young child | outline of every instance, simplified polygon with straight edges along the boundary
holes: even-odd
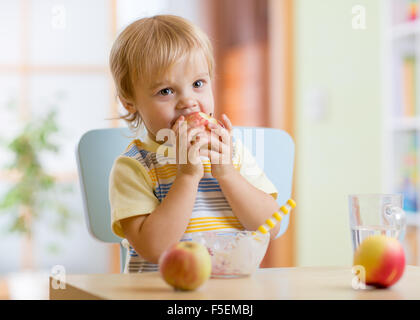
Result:
[[[121,117],[126,120],[131,128],[139,130],[143,124],[147,133],[143,139],[135,139],[115,161],[111,172],[109,187],[112,229],[115,234],[128,240],[130,257],[126,264],[125,272],[158,271],[158,260],[162,252],[191,232],[255,230],[278,209],[276,189],[253,159],[250,153],[240,142],[232,140],[232,125],[227,115],[222,115],[219,124],[209,124],[205,127],[197,123],[185,127],[187,116],[195,112],[201,112],[211,116],[214,112],[214,102],[212,92],[212,84],[214,63],[211,44],[208,38],[199,28],[183,18],[170,15],[160,15],[137,20],[124,29],[115,42],[110,55],[110,66],[119,99],[128,113]],[[177,142],[161,140],[162,129],[172,129]],[[180,161],[181,154],[180,141],[185,141],[188,156],[185,162]],[[270,230],[272,239],[278,234],[280,223]]]

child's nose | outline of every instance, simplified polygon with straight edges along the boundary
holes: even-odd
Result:
[[[190,98],[185,98],[187,99],[180,99],[177,106],[178,109],[188,108],[192,108],[198,106],[198,102],[194,99]]]

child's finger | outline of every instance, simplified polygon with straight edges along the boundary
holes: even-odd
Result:
[[[200,121],[196,119],[192,121],[189,121],[188,123],[189,127],[203,127],[204,129],[204,125],[200,123]]]
[[[190,149],[195,145],[199,143],[197,141],[196,143],[196,137],[200,135],[205,138],[204,129],[205,128],[199,127],[196,128],[190,128],[186,130],[181,130],[177,142],[177,158],[182,159],[182,161],[186,161],[189,154],[190,154]],[[207,141],[203,141],[198,145],[202,145],[207,144]],[[185,122],[182,126],[186,126]]]
[[[220,124],[218,125],[211,122],[210,121],[207,125],[208,129],[212,130],[217,129],[220,125]]]
[[[192,147],[200,149],[201,148],[205,147],[207,150],[207,146],[209,142],[208,139],[209,138],[205,135],[198,135],[198,140],[197,138],[192,146]]]
[[[200,159],[199,157],[201,153],[201,150],[203,150],[203,147],[206,147],[208,143],[207,138],[206,136],[202,136],[199,140],[194,143],[188,151],[188,158],[191,163],[196,164],[202,161]]]
[[[229,139],[232,135],[232,131],[230,131],[226,128],[218,126],[216,128],[211,130],[211,133],[219,137],[221,141],[229,141]]]
[[[228,135],[221,139],[220,141],[220,137],[213,134],[209,136],[209,150],[212,150],[219,153],[224,154],[230,155],[232,150],[231,151],[232,146],[231,141],[231,137]]]
[[[181,123],[185,120],[184,116],[180,116],[176,121],[174,125],[173,125],[171,129],[175,132],[177,133],[179,129]]]
[[[201,149],[199,152],[200,156],[203,156],[209,158],[212,165],[223,164],[230,164],[230,162],[228,157],[213,150]]]
[[[176,135],[179,136],[187,137],[189,140],[187,141],[190,141],[189,136],[191,131],[194,130],[196,131],[201,130],[199,131],[204,130],[204,127],[202,126],[190,126],[187,122],[183,120],[180,120],[175,123],[173,130],[175,130]],[[181,127],[183,127],[185,130],[180,131]]]
[[[226,114],[222,114],[222,120],[224,124],[224,127],[229,131],[231,131],[233,128],[233,126],[230,120]]]
[[[194,128],[189,128],[187,131],[187,141],[189,146],[192,143],[190,142],[195,142],[198,135],[204,136],[205,134],[205,132],[204,127],[192,127]]]
[[[220,150],[221,145],[221,141],[219,140],[219,136],[214,135],[216,134],[211,133],[208,138],[209,144],[208,148],[209,150],[213,150],[217,152],[221,151]]]

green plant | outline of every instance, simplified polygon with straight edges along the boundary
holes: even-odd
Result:
[[[51,139],[57,134],[58,130],[55,111],[50,111],[45,117],[33,119],[25,124],[19,133],[8,141],[2,140],[2,144],[13,156],[13,160],[4,168],[11,176],[12,185],[0,201],[0,212],[10,215],[11,222],[6,231],[23,235],[31,242],[33,234],[34,221],[40,219],[42,215],[49,211],[53,212],[52,221],[48,220],[54,230],[62,233],[66,232],[73,215],[66,205],[60,201],[60,194],[71,189],[59,185],[54,177],[45,170],[40,159],[44,153],[57,153],[59,149],[58,145]]]

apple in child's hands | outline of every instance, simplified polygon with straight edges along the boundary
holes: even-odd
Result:
[[[218,121],[213,117],[202,112],[195,112],[190,114],[186,117],[187,125],[191,127],[196,120],[198,126],[203,126],[205,129],[207,133],[208,137],[210,137],[210,133],[211,131],[208,126],[209,122],[215,125],[218,125]]]
[[[176,289],[183,290],[193,290],[199,287],[210,277],[211,271],[211,259],[206,247],[199,243],[191,241],[183,241],[174,245],[165,251],[159,258],[159,270],[164,280],[170,285]]]
[[[205,128],[210,123],[216,124],[217,126],[218,122],[215,118],[214,118],[202,112],[194,112],[186,117],[187,124],[191,125],[193,122],[197,120],[199,124],[199,125],[203,125]]]
[[[405,257],[404,250],[400,243],[397,239],[381,235],[377,235],[366,238],[355,251],[353,265],[360,265],[364,267],[365,271],[365,281],[367,285],[372,285],[378,287],[388,287],[393,285],[400,279],[403,274],[405,266]]]
[[[210,137],[210,134],[211,130],[208,126],[210,123],[214,125],[218,125],[219,124],[223,127],[225,126],[213,117],[202,112],[195,112],[190,114],[186,117],[187,125],[191,126],[196,120],[198,126],[204,126],[209,137]]]

